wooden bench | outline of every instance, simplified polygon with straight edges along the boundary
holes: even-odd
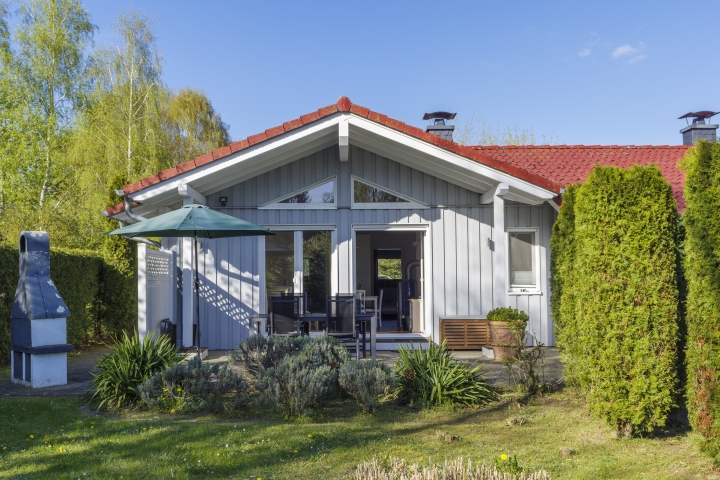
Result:
[[[447,339],[447,348],[455,350],[481,350],[483,346],[489,345],[490,341],[490,334],[487,320],[478,316],[445,316],[440,318],[441,342]]]

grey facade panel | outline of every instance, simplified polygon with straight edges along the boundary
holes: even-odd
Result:
[[[257,224],[269,226],[326,226],[334,229],[336,242],[333,249],[338,268],[334,279],[338,292],[353,291],[354,253],[353,228],[365,225],[425,226],[425,242],[429,243],[425,259],[425,283],[432,295],[425,299],[431,333],[439,340],[439,317],[449,315],[486,315],[496,303],[498,295],[507,295],[508,304],[527,311],[531,318],[530,327],[546,345],[554,344],[549,308],[549,288],[547,274],[549,262],[549,238],[556,213],[551,206],[506,205],[506,227],[538,227],[540,247],[541,295],[513,295],[495,291],[492,243],[488,246],[488,239],[500,234],[493,231],[493,205],[480,205],[480,194],[437,178],[430,174],[401,164],[351,144],[350,162],[339,162],[336,145],[208,196],[208,205],[221,211]],[[250,334],[250,316],[259,312],[263,301],[261,295],[264,272],[260,272],[262,250],[258,239],[250,237],[204,241],[200,259],[203,287],[201,313],[211,323],[204,340],[210,348],[231,349]],[[351,176],[356,176],[429,206],[423,209],[351,209]],[[257,207],[332,176],[336,177],[337,209],[261,209]],[[219,207],[219,196],[228,197],[226,208]]]

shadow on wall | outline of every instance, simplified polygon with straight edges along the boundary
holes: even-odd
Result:
[[[199,277],[200,285],[201,346],[213,349],[232,349],[250,335],[250,317],[258,312],[260,301],[259,275],[250,273],[249,268],[239,268],[227,260],[218,260],[212,249],[204,248]],[[249,256],[238,260],[245,260],[251,268],[256,266],[256,261]],[[203,273],[203,263],[206,269]]]

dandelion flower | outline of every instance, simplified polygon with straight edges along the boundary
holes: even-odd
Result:
[[[59,451],[62,452],[63,452],[63,447],[59,447]]]
[[[34,439],[35,438],[33,434],[30,434],[29,437],[30,439]]]
[[[508,455],[503,453],[502,455],[501,453],[500,459],[504,461],[508,459]]]
[[[173,408],[171,408],[170,413],[173,414],[175,413],[175,409]]]
[[[296,449],[295,448],[294,453],[298,453],[298,450]]]
[[[4,447],[3,445],[2,450],[5,451],[7,447],[5,445]]]
[[[167,388],[163,388],[163,392],[167,392],[169,390]]]
[[[183,391],[182,390],[182,388],[178,387],[177,390],[179,392]]]
[[[144,427],[141,429],[144,431],[148,430]]]
[[[311,439],[312,439],[313,435],[312,437],[312,434],[308,434],[308,438]]]
[[[94,427],[94,425],[91,425],[90,428],[93,429]]]

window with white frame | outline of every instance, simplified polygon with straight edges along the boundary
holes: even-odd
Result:
[[[534,228],[513,228],[507,230],[508,240],[508,283],[510,292],[515,293],[539,293],[540,289],[539,275],[538,234],[538,229]]]
[[[352,190],[351,195],[352,201],[351,206],[356,209],[360,209],[364,208],[369,209],[424,208],[429,208],[425,204],[404,196],[398,193],[352,176],[351,179]]]
[[[336,208],[335,177],[332,177],[291,193],[260,206],[259,209],[300,209],[304,208],[321,209],[332,209]]]

